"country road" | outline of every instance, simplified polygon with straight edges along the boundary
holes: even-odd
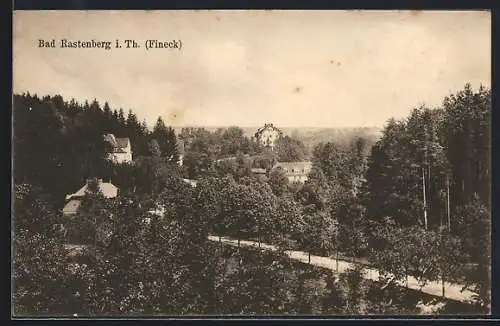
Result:
[[[395,282],[400,286],[405,287],[438,297],[443,297],[443,285],[441,281],[429,282],[421,288],[416,278],[409,276],[407,285],[403,282]],[[311,255],[311,264],[316,266],[326,268],[341,273],[353,268],[355,264],[339,259],[338,264],[336,260],[328,257]],[[462,285],[445,282],[444,287],[444,294],[445,298],[461,302],[466,302],[472,300],[475,293],[469,290],[462,291]],[[305,263],[309,263],[309,253],[301,251],[284,251],[290,258]],[[375,281],[379,281],[379,271],[373,268],[365,267],[363,269],[364,278]],[[222,237],[221,242],[228,245],[234,246],[238,246],[238,241],[227,237]],[[258,243],[254,241],[241,240],[239,245],[246,247],[258,247]],[[259,248],[276,251],[276,246],[267,244],[261,243]],[[219,242],[219,236],[209,236],[209,240]]]

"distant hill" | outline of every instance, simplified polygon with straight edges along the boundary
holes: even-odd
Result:
[[[329,142],[329,141],[341,143],[347,142],[357,136],[362,137],[374,142],[381,136],[382,128],[376,127],[339,127],[335,128],[307,127],[289,127],[281,128],[277,126],[279,128],[287,135],[301,140],[305,144],[308,149],[312,149],[317,144],[321,142]],[[259,127],[240,127],[248,137],[252,137]],[[197,127],[203,128],[209,131],[214,131],[220,128],[228,128],[226,127],[208,127],[194,126]],[[182,127],[173,127],[177,134],[181,131]]]
[[[362,137],[374,142],[381,136],[381,128],[371,127],[346,127],[344,128],[284,128],[282,129],[286,134],[299,139],[310,149],[319,143],[324,142],[331,142],[344,143],[349,141],[356,137]]]

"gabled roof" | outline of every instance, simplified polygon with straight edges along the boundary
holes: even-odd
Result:
[[[113,153],[125,153],[129,152],[126,149],[130,147],[130,139],[125,137],[126,138],[117,138],[112,134],[106,134],[105,136],[104,134],[104,139],[113,146]]]
[[[64,206],[63,210],[63,214],[76,214],[81,204],[81,200],[77,199],[72,199]]]
[[[90,246],[87,245],[83,245],[69,244],[65,244],[64,247],[67,251],[69,256],[75,256],[83,252],[85,252],[83,251]]]
[[[117,196],[118,192],[118,188],[111,183],[99,182],[99,188],[101,192],[104,196],[106,198],[113,198]],[[73,194],[68,195],[66,196],[66,200],[68,200],[74,198],[80,198],[86,195],[86,194],[88,190],[88,184],[83,185],[78,191]]]
[[[116,142],[118,147],[124,149],[122,148],[127,148],[129,146],[130,142],[129,138],[116,138]]]
[[[302,161],[300,162],[279,162],[275,164],[273,168],[281,168],[289,170],[291,169],[298,170],[307,169],[311,169],[312,167],[312,162],[308,161]]]

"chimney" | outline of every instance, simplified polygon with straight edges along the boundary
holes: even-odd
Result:
[[[96,178],[88,178],[87,177],[86,182],[87,185],[97,181]]]
[[[86,180],[86,184],[89,185],[91,184],[98,185],[102,184],[103,180],[101,179],[99,179],[94,177],[92,178],[87,178]]]

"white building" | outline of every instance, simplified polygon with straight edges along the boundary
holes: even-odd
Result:
[[[304,161],[302,162],[279,162],[274,165],[273,169],[277,169],[283,171],[283,172],[290,182],[298,182],[302,183],[306,181],[310,172],[313,164],[309,161]]]
[[[111,146],[112,150],[108,154],[107,158],[111,161],[118,164],[127,163],[132,163],[132,153],[131,144],[129,138],[117,138],[112,134],[105,134],[104,138]]]
[[[274,149],[276,142],[283,134],[281,130],[274,126],[270,123],[271,124],[265,124],[264,127],[259,128],[255,134],[255,137],[257,141],[263,145],[263,146],[268,147],[272,150]]]

